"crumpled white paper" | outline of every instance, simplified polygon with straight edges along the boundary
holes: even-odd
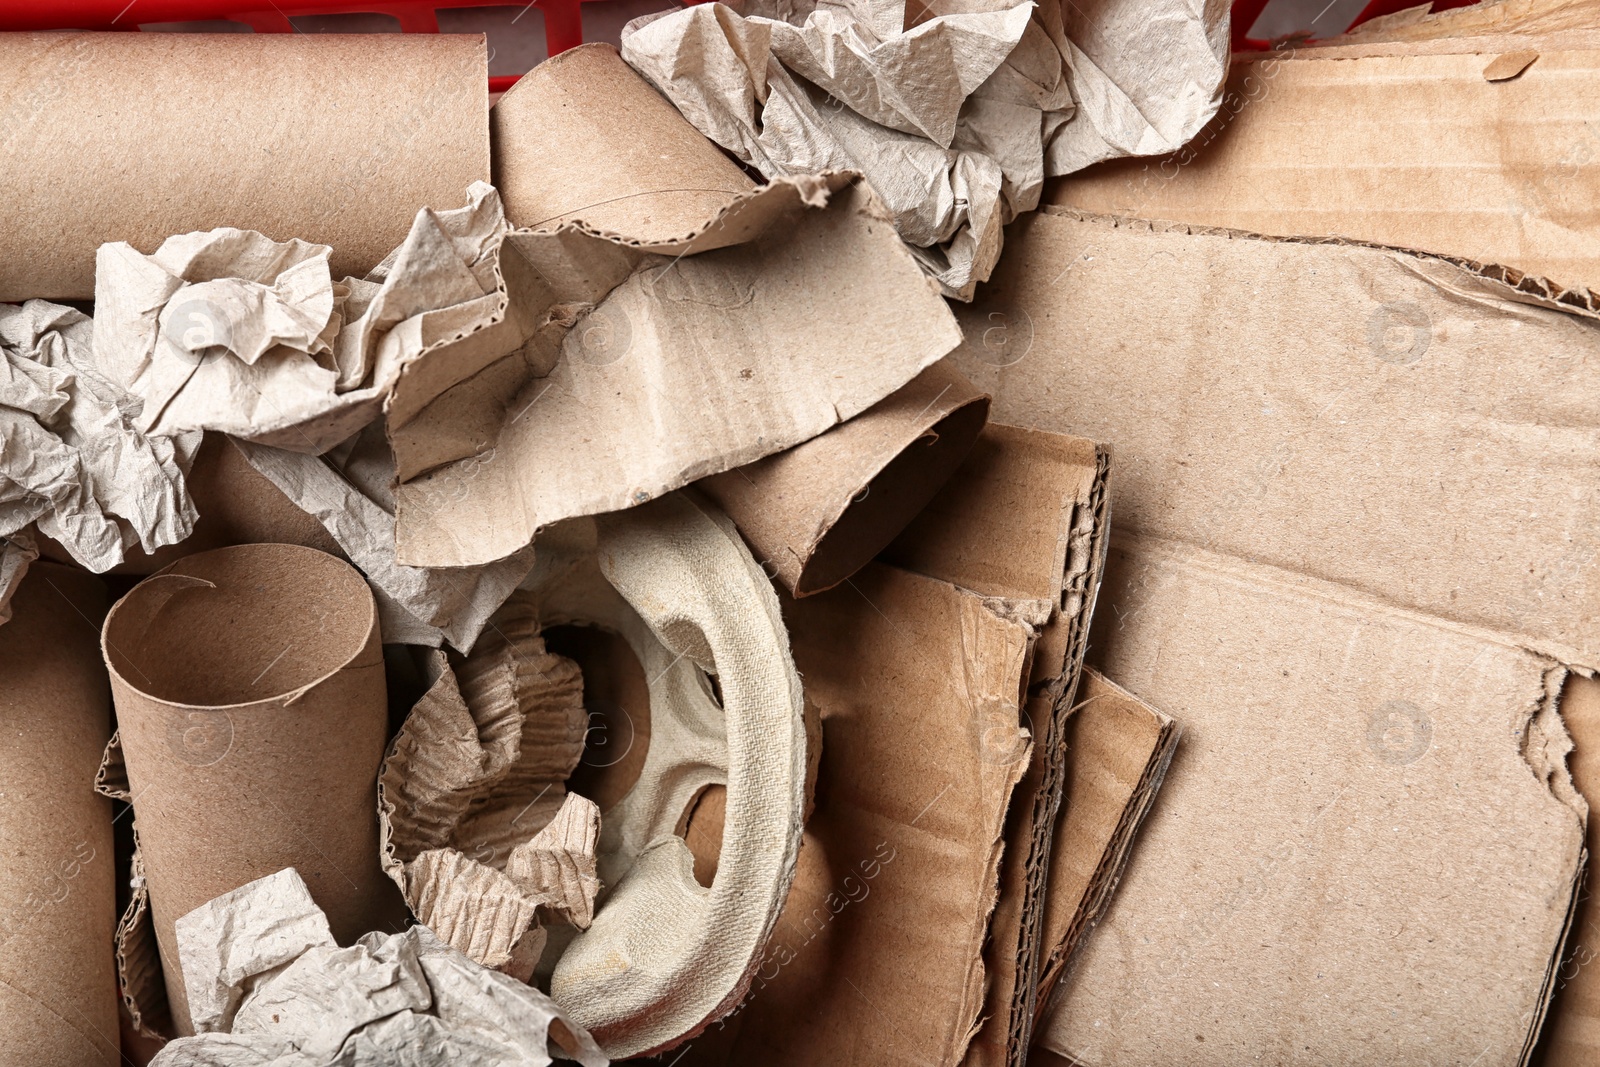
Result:
[[[609,1062],[590,1036],[539,990],[474,963],[418,925],[393,936],[370,932],[349,948],[339,948],[298,873],[289,868],[223,895],[176,921],[179,953],[197,1036],[171,1041],[152,1061],[152,1067],[381,1067],[448,1064],[457,1067],[544,1067],[558,1054],[589,1067],[602,1067]]]
[[[908,21],[906,0],[748,0],[735,6],[707,4],[636,19],[623,30],[622,55],[706,135],[768,176],[858,170],[894,213],[897,230],[949,295],[970,300],[975,284],[987,278],[999,256],[1003,224],[1038,205],[1043,180],[1113,157],[1173,152],[1197,132],[1219,107],[1229,50],[1228,4],[1216,0],[1100,0],[1017,3],[1012,0],[934,0]]]
[[[470,650],[490,618],[532,569],[534,550],[532,545],[484,567],[407,567],[396,562],[393,486],[396,466],[380,421],[320,457],[240,440],[235,442],[248,462],[303,510],[317,519],[368,579],[379,607],[380,629],[385,643],[439,646],[445,642],[462,652]]]
[[[0,624],[9,621],[11,614],[10,601],[26,572],[30,563],[38,557],[38,549],[32,537],[25,531],[17,531],[0,539]]]
[[[444,211],[420,210],[404,243],[365,279],[332,280],[328,266],[330,248],[297,240],[277,242],[257,232],[226,228],[171,237],[149,256],[122,242],[104,244],[97,253],[95,351],[100,369],[145,400],[138,428],[155,434],[210,429],[300,452],[320,454],[375,419],[403,373],[428,353],[493,324],[506,309],[496,253],[506,228],[498,196],[489,185],[474,182],[467,207]]]
[[[29,523],[61,543],[80,565],[99,573],[122,563],[126,551],[137,545],[148,551],[179,542],[191,533],[197,514],[183,481],[200,443],[201,434],[147,434],[137,429],[141,401],[98,372],[92,354],[93,324],[85,315],[69,307],[34,299],[22,305],[0,305],[0,536],[12,540]],[[6,549],[7,562],[0,571],[20,577],[18,550]]]

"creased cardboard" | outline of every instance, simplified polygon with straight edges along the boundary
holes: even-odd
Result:
[[[535,588],[543,626],[595,626],[621,636],[644,672],[649,695],[648,745],[636,779],[621,798],[603,810],[597,860],[603,891],[589,929],[572,936],[553,965],[550,992],[615,1057],[639,1055],[674,1047],[732,1012],[746,998],[794,877],[808,784],[807,739],[801,689],[774,590],[727,518],[698,496],[682,492],[592,521],[587,552],[581,536],[572,540],[573,564],[549,570]],[[714,785],[726,788],[726,824],[714,879],[704,886],[695,880],[694,858],[680,831],[703,792]]]
[[[493,614],[527,575],[534,555],[530,546],[485,566],[467,569],[410,567],[396,563],[393,483],[396,463],[379,421],[321,457],[239,440],[232,442],[254,474],[262,476],[297,508],[314,518],[342,551],[366,575],[378,603],[380,628],[385,642],[438,647],[446,643],[464,652],[471,649]]]
[[[1593,1062],[1600,1053],[1600,970],[1595,964],[1600,947],[1600,907],[1594,902],[1600,887],[1596,877],[1595,856],[1600,853],[1600,821],[1591,817],[1587,831],[1588,872],[1573,918],[1566,951],[1555,977],[1555,994],[1541,1039],[1538,1062],[1550,1067],[1576,1067]],[[1567,762],[1575,785],[1586,798],[1600,797],[1600,680],[1573,673],[1567,676],[1558,707],[1575,746]]]
[[[145,434],[135,426],[140,401],[97,370],[92,350],[93,324],[76,309],[34,299],[21,306],[0,305],[0,534],[9,538],[34,521],[43,534],[58,541],[72,560],[95,572],[111,569],[137,548],[149,551],[184,540],[193,528],[197,512],[185,486],[185,474],[200,443],[199,435]]]
[[[1178,1046],[1189,1064],[1230,1064],[1265,1054],[1292,1063],[1440,1060],[1523,1063],[1542,1020],[1582,861],[1585,806],[1566,775],[1567,738],[1555,702],[1564,670],[1558,663],[1477,628],[1438,621],[1319,580],[1184,545],[1121,535],[1113,543],[1097,645],[1105,671],[1172,711],[1185,727],[1184,739],[1109,910],[1064,978],[1041,1042],[1084,1064],[1165,1064]]]
[[[860,3],[704,5],[638,18],[623,30],[623,56],[673,102],[700,131],[769,177],[840,169],[859,171],[891,210],[896,228],[947,293],[970,299],[974,285],[988,276],[1000,252],[1003,224],[1037,205],[1042,180],[1114,156],[1170,151],[1185,142],[1214,112],[1225,68],[1228,36],[1225,5],[1075,4],[914,4],[893,0]]]
[[[341,949],[301,876],[291,867],[222,895],[181,918],[176,926],[187,985],[206,996],[204,1021],[197,1010],[198,1035],[173,1041],[156,1056],[152,1067],[227,1067],[243,1063],[268,1063],[308,1067],[352,1063],[448,1062],[473,1067],[548,1066],[552,1048],[588,1067],[603,1067],[608,1062],[590,1036],[539,990],[476,965],[419,925],[394,934],[366,933],[352,946]]]
[[[1150,163],[1113,162],[1065,179],[1047,193],[1047,201],[1086,210],[1287,236],[1329,236],[1436,252],[1537,276],[1578,292],[1600,289],[1600,250],[1593,205],[1600,192],[1600,137],[1589,124],[1600,97],[1600,31],[1579,40],[1484,37],[1396,45],[1311,48],[1241,59],[1232,68],[1225,105],[1211,125],[1177,153]],[[1487,12],[1510,6],[1499,4],[1460,9]]]
[[[334,276],[363,275],[400,243],[419,208],[452,206],[470,183],[489,179],[485,43],[481,37],[87,33],[9,33],[0,39],[0,121],[10,220],[0,241],[0,300],[92,297],[96,249],[119,240],[146,252],[171,235],[231,226],[332,246]]]
[[[5,796],[0,818],[0,996],[0,1063],[45,1067],[120,1064],[116,980],[112,948],[117,896],[110,802],[92,791],[95,769],[111,729],[105,677],[95,649],[95,633],[108,605],[102,583],[82,571],[36,562],[12,599],[13,619],[0,628],[0,778]]]
[[[203,902],[289,864],[304,873],[338,937],[347,942],[370,929],[387,929],[401,917],[399,897],[380,869],[375,790],[388,722],[375,604],[359,574],[336,558],[300,546],[256,545],[220,549],[186,558],[140,583],[106,618],[102,648],[110,670],[149,903],[176,1031],[191,1032],[173,932],[174,921]]]
[[[1036,1018],[1046,1010],[1058,979],[1071,962],[1078,947],[1104,913],[1126,866],[1138,829],[1154,802],[1179,742],[1181,724],[1087,667],[1065,730],[1067,769],[1060,815],[1055,826],[1042,942]]]
[[[1567,737],[1556,706],[1562,676],[1595,664],[1594,495],[1578,472],[1592,468],[1596,325],[1591,313],[1443,258],[1340,243],[1297,242],[1044,212],[1023,222],[991,290],[963,317],[967,340],[955,362],[994,397],[996,419],[1083,432],[1118,443],[1118,527],[1127,537],[1121,580],[1108,588],[1096,644],[1104,673],[1183,723],[1185,735],[1108,912],[1062,980],[1041,1043],[1086,1063],[1167,1063],[1178,1047],[1190,1063],[1442,1058],[1521,1063],[1549,999],[1582,849],[1585,806],[1566,778]]]
[[[1054,826],[1061,803],[1069,753],[1064,742],[1103,562],[1109,517],[1109,458],[1105,449],[1081,438],[991,423],[955,476],[885,554],[885,559],[981,594],[992,611],[1028,625],[1035,635],[1022,722],[1036,740],[1007,815],[999,896],[983,957],[988,986],[982,1021],[963,1060],[970,1064],[1022,1064],[1029,1046],[1041,954],[1051,947],[1043,941]]]
[[[697,486],[727,511],[763,565],[793,594],[803,596],[838,585],[881,551],[917,515],[966,458],[987,420],[988,400],[958,373],[942,363],[932,366],[872,408],[795,448],[702,481]]]
[[[599,886],[594,870],[599,811],[591,801],[567,792],[564,784],[581,758],[589,720],[582,702],[582,677],[576,663],[545,651],[531,606],[520,599],[502,609],[486,638],[461,665],[459,676],[440,655],[431,661],[434,683],[410,713],[389,750],[379,777],[380,828],[384,869],[400,888],[417,919],[474,961],[527,980],[538,952],[518,952],[523,939],[554,918],[587,928]]]
[[[585,277],[568,281],[594,307],[568,308],[568,325],[550,362],[512,400],[490,451],[403,482],[396,490],[398,561],[411,566],[448,566],[486,563],[526,546],[539,528],[568,517],[614,511],[799,443],[872,406],[949,351],[960,340],[948,310],[890,229],[875,198],[844,176],[780,182],[761,191],[768,197],[798,191],[784,218],[747,243],[680,258],[657,257],[605,242],[609,255],[630,263],[584,295]],[[530,235],[524,254],[580,241],[580,235]]]

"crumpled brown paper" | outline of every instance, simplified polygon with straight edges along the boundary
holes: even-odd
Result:
[[[62,544],[79,564],[100,573],[122,562],[126,551],[136,545],[148,551],[183,540],[191,531],[197,515],[183,478],[200,444],[200,434],[148,434],[139,429],[140,400],[97,371],[90,346],[94,326],[85,315],[69,307],[34,299],[20,306],[0,304],[0,536],[15,544],[5,548],[0,568],[0,604],[4,604],[7,576],[18,579],[28,553],[17,533],[30,522]]]
[[[367,577],[378,604],[384,643],[438,646],[446,642],[463,652],[471,649],[491,616],[530,571],[533,559],[532,545],[486,566],[467,568],[409,567],[396,563],[393,485],[396,465],[381,422],[374,422],[356,436],[319,457],[240,440],[235,443],[249,463],[303,510],[317,519]]]
[[[949,295],[970,300],[974,284],[987,278],[1000,254],[1002,225],[1037,206],[1043,180],[1107,158],[1174,151],[1197,132],[1218,108],[1228,60],[1228,4],[1209,0],[1199,7],[1176,0],[1102,0],[1098,3],[937,0],[909,14],[904,0],[747,0],[736,7],[712,3],[636,19],[623,32],[623,57],[672,100],[699,130],[768,176],[846,169],[860,171],[893,212],[897,229]]]
[[[296,870],[288,868],[216,898],[178,920],[179,952],[188,988],[193,989],[197,1036],[173,1040],[154,1059],[151,1067],[241,1067],[272,1064],[284,1067],[375,1067],[380,1064],[448,1063],[459,1067],[541,1067],[551,1062],[551,1049],[588,1067],[603,1067],[608,1061],[590,1036],[540,991],[471,962],[420,925],[393,936],[369,932],[348,948],[340,948]]]
[[[104,244],[97,255],[94,351],[101,370],[145,401],[137,426],[154,434],[209,429],[299,452],[320,454],[377,417],[402,376],[430,353],[488,327],[502,315],[507,304],[495,254],[506,228],[498,197],[489,185],[473,183],[466,208],[419,211],[406,240],[368,276],[335,282],[328,269],[331,248],[295,240],[280,243],[256,232],[227,228],[170,237],[150,256],[122,242]]]
[[[383,868],[401,889],[416,918],[475,961],[527,980],[545,942],[543,923],[556,920],[587,930],[600,884],[595,870],[600,811],[592,801],[566,791],[564,784],[582,756],[588,723],[581,672],[574,662],[545,650],[533,604],[519,595],[495,617],[488,635],[455,671],[438,653],[429,661],[433,684],[413,709],[392,744],[378,779]]]

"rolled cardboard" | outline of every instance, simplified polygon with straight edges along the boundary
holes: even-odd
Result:
[[[175,1029],[192,1032],[174,936],[174,921],[212,898],[289,866],[299,871],[342,944],[370,930],[394,928],[404,917],[403,903],[380,867],[375,783],[386,740],[385,684],[375,603],[361,574],[333,556],[300,546],[268,544],[229,547],[187,557],[139,584],[110,611],[103,630],[102,649],[110,674],[154,923]]]
[[[116,574],[150,575],[184,556],[225,546],[258,543],[281,543],[302,545],[343,557],[343,550],[315,517],[300,509],[264,475],[258,473],[224,434],[207,432],[185,481],[199,515],[190,538],[147,554],[137,546],[129,549],[123,562],[109,572]],[[42,555],[62,563],[71,562],[66,550],[50,538],[38,535]]]
[[[697,483],[729,514],[757,556],[796,597],[815,594],[843,582],[879,553],[922,510],[965,459],[987,421],[990,398],[952,368],[938,362],[870,409],[799,446]]]
[[[95,633],[108,605],[103,584],[83,571],[36,561],[13,598],[14,617],[0,629],[0,939],[0,1065],[7,1067],[111,1067],[119,1062],[117,988],[111,943],[117,916],[111,802],[93,791],[94,776],[111,728],[105,674],[95,649]]]
[[[495,106],[491,114],[495,184],[501,193],[507,218],[518,227],[539,228],[577,221],[596,232],[626,237],[629,243],[647,246],[668,245],[705,227],[706,220],[726,204],[730,195],[752,191],[757,184],[624,62],[613,45],[596,43],[570,50],[532,69]]]
[[[7,224],[0,232],[0,300],[92,297],[96,248],[107,241],[126,241],[147,254],[169,235],[229,226],[331,245],[333,277],[365,274],[404,239],[418,208],[459,206],[471,181],[488,179],[486,51],[482,36],[262,34],[12,33],[0,35],[0,168],[7,191]]]

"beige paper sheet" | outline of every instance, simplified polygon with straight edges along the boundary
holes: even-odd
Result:
[[[469,183],[489,179],[485,43],[481,37],[428,35],[166,34],[61,32],[7,34],[0,38],[0,120],[9,222],[0,238],[0,300],[92,297],[97,247],[123,240],[148,253],[170,235],[230,226],[333,246],[335,277],[364,274],[400,243],[420,207],[455,207]]]
[[[0,628],[0,780],[5,802],[0,814],[0,970],[0,1063],[10,1067],[110,1067],[120,1063],[116,979],[111,940],[116,918],[116,874],[110,801],[93,793],[94,771],[111,729],[105,675],[95,647],[98,622],[108,606],[104,585],[83,571],[36,562],[12,599],[13,619]]]
[[[790,450],[698,482],[698,487],[729,513],[761,563],[791,593],[803,597],[838,585],[884,549],[929,502],[965,459],[986,423],[989,399],[944,363],[938,363],[858,416]]]
[[[342,943],[404,920],[399,895],[380,870],[375,791],[388,720],[375,604],[359,573],[334,557],[300,546],[256,545],[224,548],[186,558],[142,582],[110,612],[103,634],[153,921],[176,1030],[188,1034],[190,1025],[173,932],[176,919],[213,897],[287,865],[303,872]]]

